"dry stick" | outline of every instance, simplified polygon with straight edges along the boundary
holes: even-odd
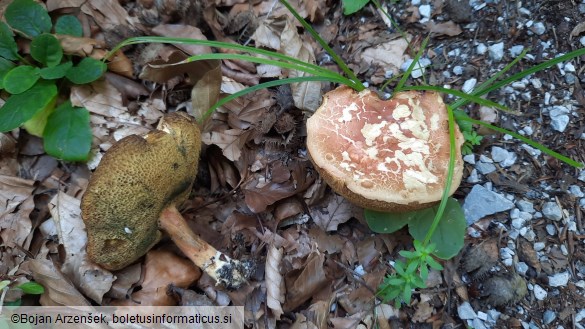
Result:
[[[236,289],[245,283],[255,269],[255,264],[250,260],[241,261],[232,259],[216,249],[205,241],[192,231],[183,217],[174,205],[163,210],[159,219],[159,224],[162,230],[166,231],[178,247],[192,262],[203,270],[218,283],[222,283],[229,289]]]

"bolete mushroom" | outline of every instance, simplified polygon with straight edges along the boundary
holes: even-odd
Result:
[[[88,236],[87,252],[91,260],[110,270],[118,270],[136,261],[158,242],[162,235],[161,230],[166,232],[187,257],[218,282],[229,288],[237,288],[247,280],[254,268],[252,262],[234,260],[217,250],[191,231],[188,225],[177,209],[186,199],[191,189],[197,172],[201,142],[200,130],[194,119],[185,114],[176,112],[165,115],[160,121],[156,130],[149,133],[144,137],[133,135],[128,136],[115,143],[106,153],[92,176],[81,202],[82,217],[85,223]]]
[[[439,93],[414,91],[398,92],[390,100],[381,100],[374,92],[367,90],[357,92],[348,87],[342,86],[324,95],[322,104],[307,122],[307,147],[312,161],[316,169],[333,190],[355,204],[364,208],[388,212],[402,212],[426,208],[436,204],[441,198],[446,179],[449,159],[449,141],[448,114],[445,105]],[[455,133],[457,154],[450,194],[454,193],[461,181],[463,166],[460,150],[464,138],[456,125]]]

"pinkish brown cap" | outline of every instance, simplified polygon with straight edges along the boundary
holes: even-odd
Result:
[[[326,182],[338,193],[353,203],[364,208],[389,212],[402,212],[430,207],[441,199],[446,179],[449,159],[449,143],[448,114],[441,96],[434,92],[409,91],[396,93],[390,100],[382,100],[373,92],[366,90],[359,93],[348,87],[343,86],[325,94],[322,104],[307,122],[307,147],[314,165]],[[450,195],[458,188],[462,177],[463,165],[460,150],[464,139],[456,124],[455,131],[457,155]]]

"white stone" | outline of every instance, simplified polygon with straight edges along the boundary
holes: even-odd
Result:
[[[549,286],[554,287],[558,287],[567,285],[570,275],[568,271],[564,272],[563,272],[552,275],[554,276],[549,276]]]
[[[453,73],[456,75],[462,75],[463,73],[463,67],[458,65],[454,67],[453,68]]]
[[[423,5],[419,6],[419,13],[420,13],[422,17],[426,18],[430,18],[431,14],[431,6],[427,4],[428,5]]]
[[[524,50],[524,46],[522,45],[516,45],[512,47],[509,50],[511,56],[514,57],[518,56]]]
[[[465,302],[458,306],[457,311],[460,319],[465,320],[469,319],[473,319],[477,317],[476,313],[473,309],[469,302]]]
[[[533,25],[532,30],[535,34],[540,35],[544,34],[546,32],[546,28],[544,24],[542,22],[538,22]]]
[[[540,79],[536,78],[532,78],[531,80],[530,78],[530,82],[534,88],[538,89],[542,88],[542,81],[541,83]]]
[[[475,159],[475,155],[473,154],[470,154],[463,156],[463,160],[468,163],[470,164],[474,164],[476,163]]]
[[[580,187],[576,185],[571,185],[569,188],[569,192],[576,197],[584,197],[585,195],[582,191]]]
[[[492,45],[488,47],[488,52],[491,59],[497,62],[502,60],[504,53],[504,44],[505,43],[501,42]]]
[[[547,296],[547,291],[538,285],[536,283],[533,288],[533,292],[537,300],[544,300]]]
[[[479,43],[476,47],[476,52],[480,55],[482,55],[486,53],[487,49],[486,45],[482,43]],[[585,43],[584,44],[585,46]]]
[[[542,211],[543,215],[549,219],[557,221],[561,219],[562,219],[562,210],[558,205],[556,202],[546,202],[543,206]]]
[[[545,243],[543,242],[538,242],[534,243],[533,247],[536,252],[544,250],[545,246]]]
[[[462,91],[466,93],[471,93],[477,83],[477,79],[473,78],[472,78],[465,81],[462,87]]]

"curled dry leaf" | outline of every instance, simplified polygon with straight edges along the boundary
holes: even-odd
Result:
[[[144,268],[144,280],[141,285],[142,289],[132,294],[130,299],[113,301],[112,305],[129,306],[135,305],[152,306],[173,306],[177,304],[176,300],[167,294],[167,289],[168,285],[172,284],[177,287],[186,288],[198,280],[201,276],[201,270],[188,260],[180,257],[169,251],[159,250],[152,250],[147,253]]]
[[[310,208],[311,215],[315,223],[322,229],[329,232],[337,230],[338,226],[339,225],[346,222],[353,217],[358,208],[350,203],[344,198],[334,193],[330,193],[323,202]]]
[[[62,192],[58,192],[50,202],[49,209],[56,226],[60,242],[65,250],[65,258],[61,269],[62,273],[68,277],[77,288],[87,296],[101,305],[103,295],[109,291],[115,278],[110,272],[93,263],[88,260],[86,251],[87,237],[84,224],[81,218],[80,204],[79,200]]]
[[[408,41],[403,38],[399,38],[365,49],[360,55],[363,62],[368,65],[378,64],[386,71],[391,71],[395,74],[398,74],[401,67],[405,60],[405,56],[404,54],[408,46]]]
[[[152,29],[152,33],[159,36],[169,37],[186,38],[202,40],[208,40],[199,28],[193,26],[178,24],[160,24]],[[177,44],[176,47],[184,51],[190,55],[195,55],[212,53],[212,49],[207,46],[202,46],[183,44]]]
[[[498,275],[490,278],[484,283],[484,287],[482,293],[483,296],[487,296],[486,301],[489,304],[493,306],[510,305],[520,302],[527,294],[527,285],[525,280],[515,272],[511,272],[502,275]]]
[[[452,21],[436,23],[432,20],[426,23],[426,28],[430,33],[434,33],[440,35],[454,36],[458,35],[462,33],[462,29],[456,24]]]
[[[283,312],[281,305],[284,301],[285,286],[283,278],[280,272],[280,266],[282,261],[283,253],[282,248],[277,248],[272,244],[268,249],[265,268],[265,276],[267,300],[266,302],[268,307],[272,310],[277,320],[278,318],[279,320]]]
[[[40,303],[43,306],[89,306],[91,305],[64,275],[60,272],[52,261],[44,259],[33,259],[29,261],[29,269],[31,270],[34,280],[39,283],[45,288],[45,293],[41,296]]]
[[[70,98],[73,106],[84,107],[89,111],[107,117],[119,118],[128,117],[127,110],[123,105],[121,93],[111,84],[106,80],[99,80],[89,84],[72,86]]]
[[[222,149],[224,156],[232,161],[238,161],[241,155],[243,146],[248,140],[250,133],[249,131],[238,129],[229,129],[222,131],[214,131],[203,133],[202,138],[203,143],[210,145],[214,144]]]
[[[289,272],[286,275],[286,301],[284,307],[285,312],[293,310],[312,297],[317,292],[322,289],[331,282],[325,275],[324,266],[325,255],[321,253],[313,252],[308,257],[302,269]]]
[[[463,257],[461,265],[463,272],[469,274],[473,280],[477,280],[483,278],[493,266],[495,266],[498,260],[499,254],[497,239],[491,238],[484,241],[479,244],[475,245],[468,250]]]

